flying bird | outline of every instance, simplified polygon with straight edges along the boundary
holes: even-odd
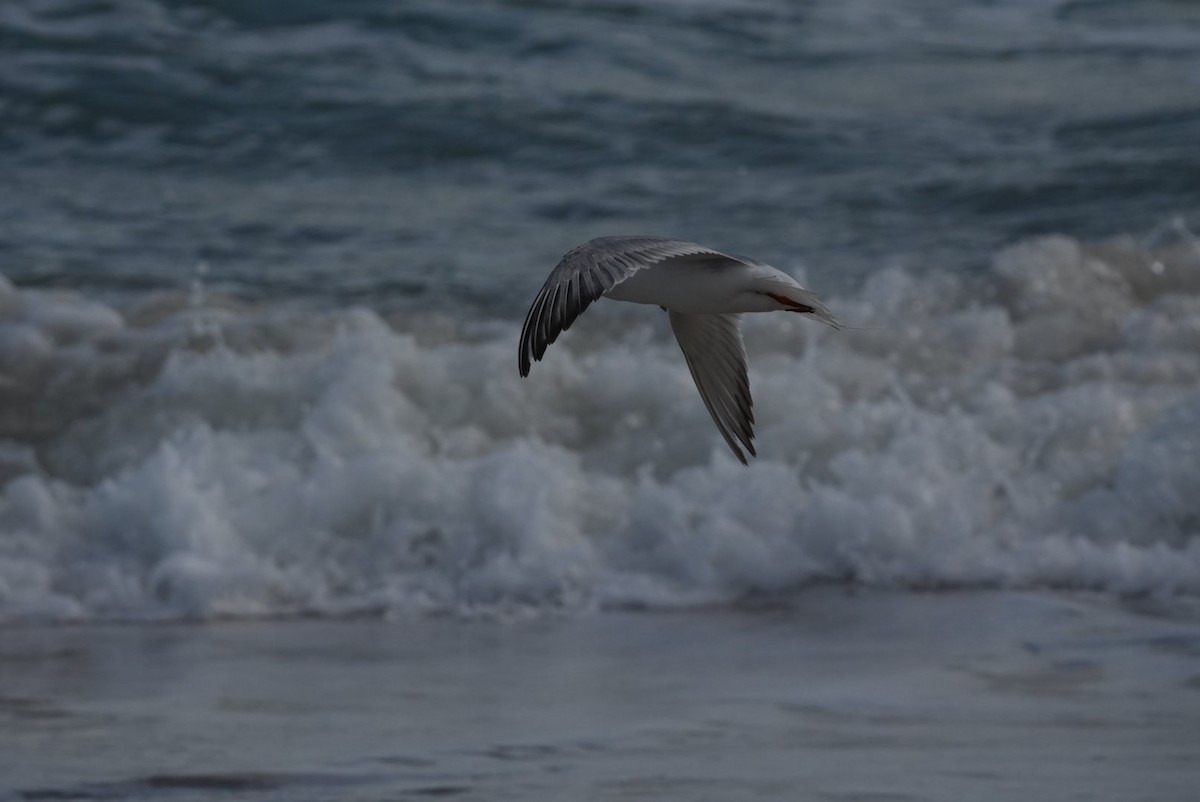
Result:
[[[519,373],[528,376],[532,361],[541,361],[548,347],[598,298],[661,306],[668,314],[670,324],[703,401],[728,446],[743,464],[747,464],[746,452],[755,457],[752,404],[740,323],[742,313],[780,311],[806,314],[835,328],[842,327],[816,296],[776,267],[686,241],[636,236],[616,236],[596,238],[569,251],[554,268],[534,300],[522,327],[519,346]]]

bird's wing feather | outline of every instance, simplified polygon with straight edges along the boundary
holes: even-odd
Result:
[[[672,259],[703,254],[728,259],[727,255],[691,242],[645,237],[605,237],[592,240],[568,252],[550,274],[531,306],[521,332],[519,348],[519,370],[521,376],[528,376],[532,361],[541,360],[548,346],[579,317],[591,303],[638,271]]]
[[[686,314],[669,310],[670,322],[699,392],[718,429],[735,455],[744,464],[748,463],[742,447],[752,456],[756,455],[753,443],[753,414],[744,347],[739,325],[740,314]]]

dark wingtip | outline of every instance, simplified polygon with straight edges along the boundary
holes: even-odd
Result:
[[[743,452],[741,447],[736,446],[732,446],[735,455],[743,465],[748,466],[750,461]],[[751,458],[757,458],[757,454],[752,442],[743,440],[741,444],[749,454]]]

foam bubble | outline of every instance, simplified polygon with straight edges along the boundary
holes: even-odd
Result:
[[[761,455],[748,469],[735,462],[715,432],[661,316],[602,304],[557,344],[525,381],[515,375],[515,323],[472,325],[444,317],[386,321],[367,309],[306,311],[154,296],[115,309],[67,294],[35,292],[0,284],[0,618],[199,617],[532,609],[713,603],[833,580],[905,587],[977,585],[1076,588],[1167,597],[1200,595],[1200,258],[1185,246],[1144,253],[1128,242],[1093,247],[1053,237],[1022,243],[998,255],[993,272],[976,277],[880,270],[856,296],[832,301],[839,314],[864,328],[834,333],[788,315],[760,316],[746,322]]]

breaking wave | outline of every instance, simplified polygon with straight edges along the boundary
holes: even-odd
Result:
[[[222,298],[152,294],[115,303],[0,283],[0,621],[428,613],[718,604],[828,581],[915,588],[971,586],[1048,587],[1174,598],[1200,595],[1200,243],[1184,236],[1149,250],[1126,240],[1087,246],[1063,237],[1024,241],[998,254],[982,276],[880,270],[853,296],[830,299],[839,317],[862,328],[837,333],[788,315],[752,315],[746,326],[760,458],[747,469],[736,463],[714,430],[661,316],[647,309],[602,303],[554,347],[528,380],[516,377],[516,323],[279,305],[248,305]]]

